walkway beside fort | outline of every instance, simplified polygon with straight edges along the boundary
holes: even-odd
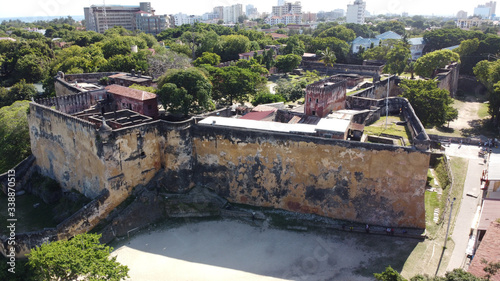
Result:
[[[478,157],[479,147],[474,145],[463,145],[459,148],[459,144],[453,144],[445,150],[448,156],[454,156],[468,159],[469,163],[462,196],[462,200],[451,236],[455,244],[450,260],[447,267],[447,271],[450,271],[456,268],[461,268],[464,266],[466,259],[466,251],[474,218],[476,214],[477,208],[481,201],[480,186],[480,180],[482,172],[485,167],[483,159]]]

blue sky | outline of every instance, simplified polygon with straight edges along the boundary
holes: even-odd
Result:
[[[366,0],[367,4],[367,11],[378,14],[407,12],[411,15],[419,14],[432,15],[455,15],[460,10],[464,10],[472,14],[473,8],[479,4],[484,4],[487,0],[471,0],[473,1],[461,0],[456,1],[450,0]],[[95,4],[102,4],[103,0],[19,0],[15,1],[9,0],[2,0],[0,11],[0,18],[13,17],[54,16],[83,15],[83,7]],[[211,11],[214,6],[227,6],[240,3],[244,5],[251,4],[258,8],[258,12],[270,12],[273,5],[277,5],[278,0],[189,0],[179,1],[151,0],[152,7],[156,9],[157,14],[173,14],[181,12],[187,14],[192,14],[199,15]],[[353,0],[337,0],[333,1],[317,0],[302,1],[303,11],[309,11],[313,12],[322,11],[330,11],[334,9],[346,9],[347,4],[353,2]],[[106,4],[138,5],[141,0],[106,0]],[[296,2],[292,0],[289,2]]]

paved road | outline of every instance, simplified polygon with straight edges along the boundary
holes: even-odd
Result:
[[[480,203],[480,177],[485,166],[483,162],[483,158],[479,158],[478,155],[479,148],[476,146],[463,145],[459,148],[459,144],[453,144],[448,148],[446,148],[446,154],[450,156],[455,156],[465,158],[469,160],[469,162],[462,200],[459,211],[451,237],[455,243],[455,246],[446,271],[450,271],[456,268],[461,268],[465,263],[466,256],[465,252],[467,247],[471,228],[477,208]],[[477,198],[467,195],[468,193],[477,196]]]

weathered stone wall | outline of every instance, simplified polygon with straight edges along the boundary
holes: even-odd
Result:
[[[307,213],[312,213],[334,218],[379,225],[425,228],[424,192],[430,156],[425,153],[406,148],[375,144],[341,141],[291,135],[214,127],[207,125],[196,125],[193,129],[193,144],[196,151],[196,163],[194,174],[197,181],[234,202]]]
[[[315,70],[322,74],[326,74],[328,72],[329,75],[338,74],[345,74],[343,73],[352,74],[357,74],[362,75],[371,76],[378,79],[382,73],[383,66],[368,66],[364,65],[342,64],[332,64],[334,65],[327,68],[323,62],[315,61],[309,61],[303,60],[301,63],[300,68],[310,71]]]
[[[444,89],[449,91],[451,97],[455,97],[457,93],[458,89],[459,75],[460,64],[456,63],[451,64],[445,67],[447,68],[438,70],[439,73],[435,76],[438,81],[438,88]]]
[[[372,86],[365,89],[352,95],[356,97],[361,97],[375,99],[381,99],[387,97],[387,83],[389,83],[389,97],[393,97],[398,96],[402,93],[401,87],[398,87],[399,82],[399,78],[396,78],[396,76],[389,77],[391,78],[376,82]]]
[[[36,165],[40,168],[40,172],[45,175],[57,180],[64,189],[70,189],[74,188],[89,198],[95,198],[106,186],[107,180],[104,175],[106,168],[104,160],[98,157],[98,150],[103,148],[96,142],[97,136],[97,131],[93,124],[41,105],[34,103],[30,103],[30,112],[28,115],[28,122],[29,126],[32,152],[36,159]]]
[[[36,165],[40,167],[41,173],[57,180],[63,188],[70,189],[74,188],[89,198],[94,198],[104,189],[110,189],[111,197],[117,196],[122,197],[127,196],[133,187],[149,182],[155,174],[163,170],[165,174],[165,180],[170,182],[170,189],[181,191],[192,186],[190,173],[192,164],[192,151],[191,140],[189,131],[192,121],[176,123],[161,121],[157,121],[107,132],[101,132],[97,130],[94,124],[35,103],[31,103],[28,120],[30,128],[32,151],[36,159]]]
[[[91,230],[105,217],[105,212],[103,210],[107,209],[107,201],[109,194],[108,190],[103,190],[100,195],[77,212],[59,224],[54,228],[46,228],[39,231],[23,233],[16,233],[15,241],[15,245],[8,245],[8,236],[0,236],[0,253],[7,257],[13,255],[18,258],[22,258],[29,253],[31,248],[42,245],[43,243],[70,238],[78,234],[87,232]]]

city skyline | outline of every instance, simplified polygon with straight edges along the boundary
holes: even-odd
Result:
[[[366,3],[366,10],[373,14],[399,14],[406,12],[412,15],[432,15],[455,16],[459,10],[464,10],[471,16],[475,6],[488,2],[484,0],[464,1],[454,1],[450,0],[440,1],[423,0],[419,1],[391,0],[367,0]],[[60,16],[74,16],[83,15],[83,8],[92,5],[102,5],[103,1],[99,0],[70,1],[68,0],[43,0],[39,1],[29,0],[20,0],[3,3],[0,12],[0,18],[29,17]],[[257,8],[259,13],[265,12],[270,13],[273,6],[278,5],[278,0],[267,1],[261,0],[245,1],[231,0],[212,0],[208,1],[192,0],[185,2],[171,2],[149,1],[158,14],[175,14],[179,13],[199,15],[212,11],[213,7],[220,6],[228,6],[241,3],[244,7],[250,3]],[[347,4],[354,2],[349,0],[339,0],[335,2],[326,3],[318,0],[312,0],[308,1],[301,1],[303,12],[308,12],[331,11],[335,9],[347,10]],[[105,5],[139,5],[140,0],[126,0],[112,1],[108,0]]]

